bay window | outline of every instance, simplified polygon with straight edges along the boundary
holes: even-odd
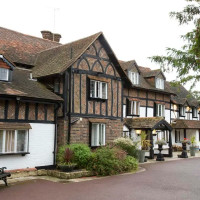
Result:
[[[27,153],[28,151],[28,131],[26,130],[0,130],[0,152],[1,154],[5,153]]]
[[[129,71],[128,75],[129,73],[129,79],[131,80],[132,84],[137,85],[139,84],[139,73],[137,72],[133,72]]]
[[[9,69],[1,68],[0,69],[0,81],[8,81],[9,79]]]
[[[164,80],[160,78],[156,78],[156,88],[160,89],[164,89]]]
[[[91,146],[94,147],[101,146],[105,145],[105,124],[97,123],[92,123],[91,128],[92,126],[91,131]]]
[[[139,116],[140,114],[140,102],[138,101],[128,101],[128,115],[135,115]]]
[[[90,80],[90,97],[93,98],[107,99],[107,83],[105,82],[98,81],[94,80]]]

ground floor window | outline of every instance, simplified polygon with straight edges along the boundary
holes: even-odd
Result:
[[[105,124],[97,123],[92,123],[91,138],[91,145],[92,147],[101,146],[105,145]]]
[[[181,139],[180,138],[180,130],[175,130],[175,143],[180,143]]]
[[[0,130],[0,153],[15,153],[28,152],[28,130]]]

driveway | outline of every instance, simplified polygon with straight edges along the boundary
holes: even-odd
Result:
[[[0,199],[5,200],[161,200],[200,200],[200,158],[195,158],[193,159],[184,159],[177,161],[165,162],[161,162],[154,164],[148,164],[142,165],[146,170],[145,172],[108,177],[89,181],[74,183],[59,183],[43,180],[35,180],[5,187],[0,187]]]

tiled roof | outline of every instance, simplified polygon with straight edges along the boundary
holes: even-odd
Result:
[[[163,124],[168,127],[171,131],[171,127],[169,123],[165,120],[164,119],[163,117],[140,117],[138,118],[125,118],[124,120],[124,124],[130,128],[133,129],[150,129],[152,130],[158,128],[160,124],[163,125]]]
[[[54,47],[61,45],[59,43],[48,40],[27,35],[14,31],[4,28],[0,27],[0,54],[1,54],[9,58],[9,60],[15,63],[19,63],[29,65],[33,65],[35,61],[35,56],[38,52]]]
[[[151,71],[143,72],[143,77],[145,77],[145,78],[154,77],[158,76],[161,73],[163,74],[162,71],[160,69],[152,70]],[[163,76],[164,76],[164,75]]]
[[[159,74],[161,72],[159,68],[159,70],[152,70],[149,68],[139,66],[141,67],[139,67],[137,66],[140,71],[140,80],[139,85],[132,85],[133,88],[138,88],[145,89],[153,91],[162,92],[160,93],[165,93],[174,94],[174,93],[171,89],[170,85],[166,80],[165,83],[165,88],[164,90],[158,89],[149,84],[147,80],[146,81],[144,75],[148,74],[147,73],[151,74],[149,73],[155,74],[155,72]],[[127,68],[128,69],[130,69],[128,68],[133,67],[137,65],[137,64],[135,65],[135,60],[131,60],[133,61],[126,61],[128,62],[120,61],[120,64],[122,68],[125,72],[128,78]]]
[[[13,71],[13,77],[11,82],[6,82],[0,81],[0,95],[4,95],[15,96],[33,98],[45,100],[60,101],[62,101],[62,98],[52,92],[45,87],[45,86],[38,82],[33,80],[30,80],[30,72],[31,71],[22,69],[16,68]]]
[[[178,129],[200,129],[200,121],[196,120],[189,120],[177,119],[172,122],[172,127]]]
[[[85,38],[57,47],[44,51],[39,53],[33,71],[33,76],[37,78],[54,74],[62,73],[63,72],[77,60],[87,49],[102,33],[103,32],[100,32]]]
[[[4,122],[0,122],[0,129],[4,129],[9,130],[7,129],[12,130],[16,130],[20,129],[18,130],[22,129],[23,130],[28,129],[32,129],[31,125],[28,123],[18,123]]]
[[[199,105],[198,101],[192,96],[190,92],[185,89],[182,85],[178,85],[180,86],[171,86],[171,90],[173,90],[176,95],[177,96],[172,96],[171,98],[173,103],[174,102],[176,104],[180,104],[182,105],[186,103],[186,101],[189,105],[190,106],[198,107]]]

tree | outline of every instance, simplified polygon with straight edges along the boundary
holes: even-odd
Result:
[[[173,48],[166,48],[167,56],[154,56],[149,59],[159,64],[164,71],[176,71],[177,73],[178,81],[172,81],[176,84],[184,84],[190,82],[191,84],[191,91],[197,84],[200,84],[200,0],[185,0],[189,2],[187,6],[183,10],[179,12],[171,12],[170,17],[174,18],[178,21],[180,25],[191,23],[195,24],[194,25],[194,29],[186,34],[181,36],[184,41],[184,46],[180,50]],[[193,91],[195,96],[198,97],[200,96],[200,91]]]

